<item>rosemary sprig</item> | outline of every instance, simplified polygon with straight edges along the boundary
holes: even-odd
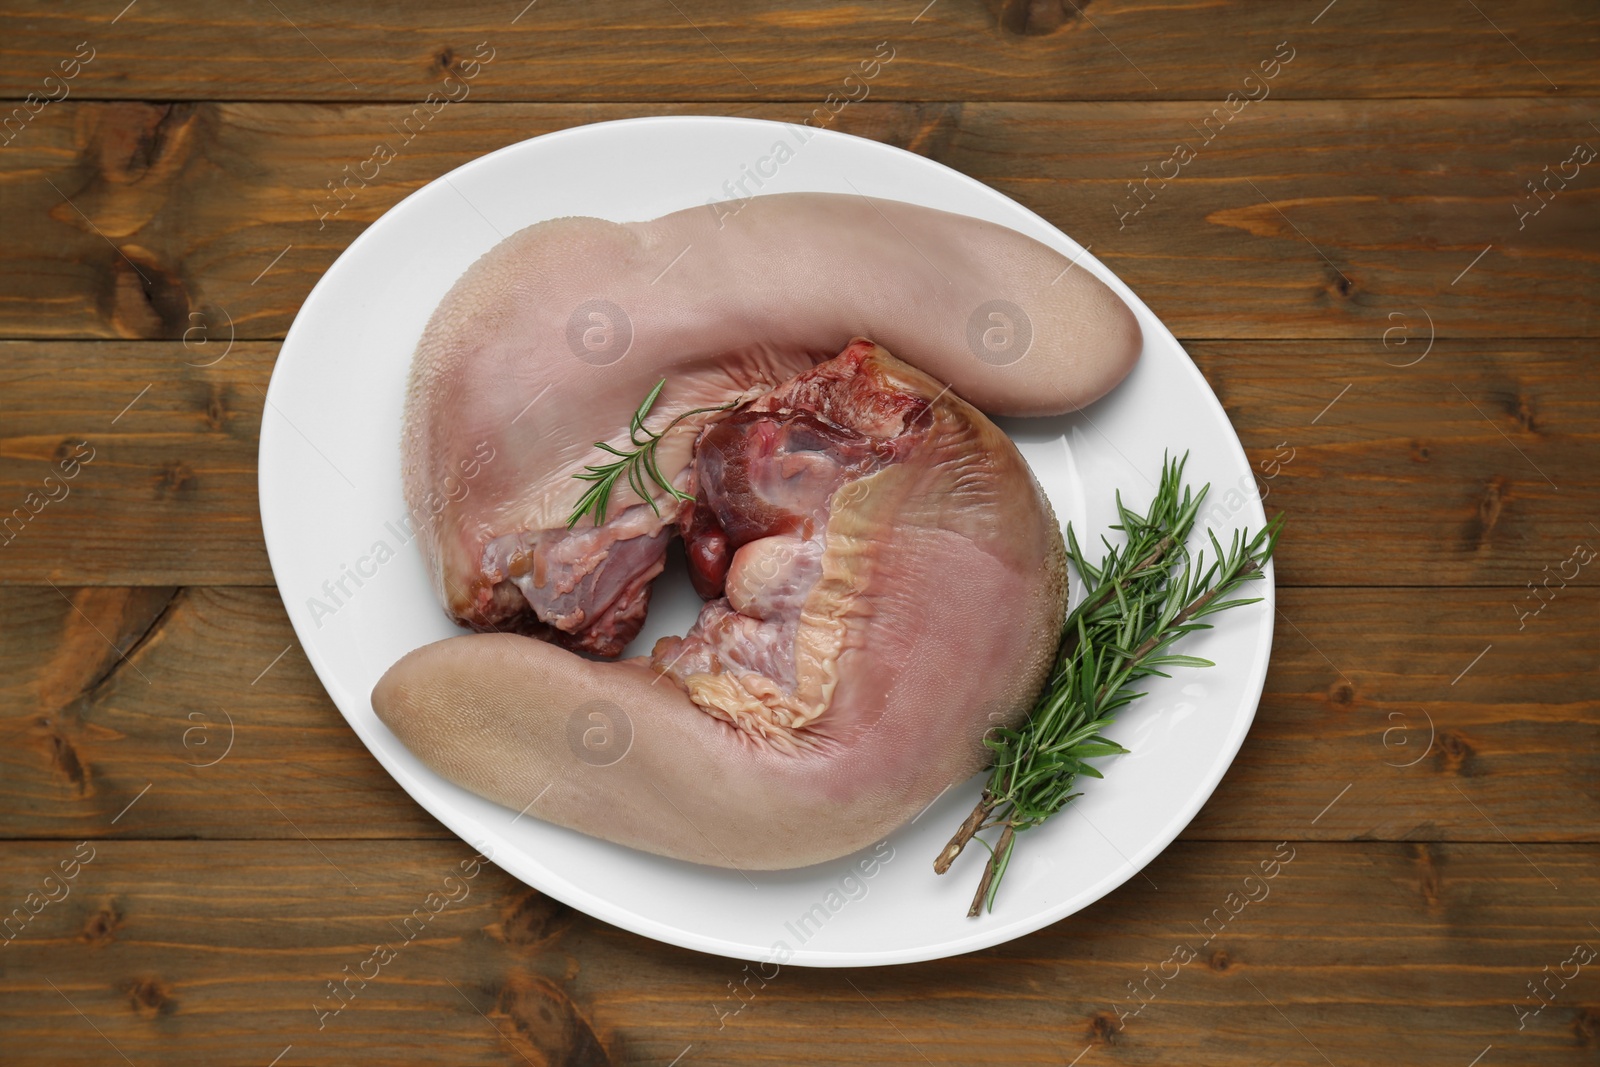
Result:
[[[624,478],[638,497],[648,503],[656,515],[661,514],[646,479],[678,501],[694,499],[679,490],[666,479],[657,464],[656,449],[663,437],[683,420],[695,414],[726,410],[734,406],[736,402],[688,410],[678,415],[658,432],[647,429],[643,423],[667,382],[664,377],[652,389],[634,413],[629,424],[629,439],[634,448],[629,452],[602,441],[595,442],[595,447],[618,458],[611,462],[587,466],[572,477],[592,483],[579,499],[566,524],[570,530],[585,514],[591,514],[597,527],[605,522],[609,499],[618,480]]]
[[[1100,734],[1120,710],[1143,694],[1131,688],[1144,677],[1165,675],[1164,668],[1212,666],[1211,661],[1166,651],[1182,635],[1211,626],[1198,620],[1227,608],[1258,602],[1260,598],[1225,599],[1245,582],[1256,579],[1273,552],[1281,529],[1281,514],[1253,536],[1236,532],[1227,549],[1207,530],[1214,557],[1208,567],[1203,550],[1193,558],[1185,545],[1209,486],[1193,494],[1181,480],[1186,457],[1165,460],[1156,497],[1144,516],[1128,510],[1117,495],[1118,529],[1126,535],[1120,548],[1103,539],[1107,552],[1098,567],[1088,563],[1069,524],[1066,544],[1071,562],[1090,590],[1082,602],[1067,616],[1055,667],[1027,720],[1017,728],[997,729],[985,742],[995,754],[988,782],[978,803],[933,864],[942,875],[970,840],[982,831],[999,825],[1001,831],[991,852],[968,913],[972,917],[992,906],[1020,833],[1045,821],[1082,793],[1073,791],[1079,775],[1104,777],[1088,760],[1128,751]]]

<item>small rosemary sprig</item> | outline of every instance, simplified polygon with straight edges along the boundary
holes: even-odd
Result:
[[[1117,509],[1126,542],[1119,549],[1103,539],[1107,553],[1098,567],[1087,562],[1069,524],[1067,539],[1069,558],[1090,591],[1066,619],[1056,664],[1028,719],[1017,728],[997,729],[985,742],[996,755],[981,799],[934,862],[935,872],[943,874],[969,841],[986,828],[1002,828],[993,846],[978,838],[991,852],[968,913],[971,917],[992,906],[1020,832],[1038,826],[1082,793],[1072,791],[1078,776],[1103,777],[1088,760],[1128,751],[1100,734],[1120,710],[1141,695],[1130,686],[1148,676],[1167,677],[1162,668],[1212,666],[1210,661],[1165,651],[1182,635],[1211,626],[1198,620],[1227,608],[1258,602],[1260,598],[1222,600],[1247,581],[1256,579],[1275,548],[1283,517],[1279,515],[1252,537],[1236,532],[1227,550],[1207,531],[1215,556],[1208,568],[1203,550],[1193,559],[1185,545],[1208,486],[1193,495],[1181,480],[1186,457],[1164,461],[1158,493],[1144,516],[1128,510],[1117,495]]]
[[[656,450],[659,443],[668,432],[689,416],[732,408],[736,402],[688,410],[678,415],[658,432],[646,429],[644,421],[666,384],[664,377],[652,389],[634,413],[629,424],[629,439],[633,446],[632,451],[624,451],[602,441],[595,442],[595,447],[617,458],[612,462],[587,466],[572,477],[592,483],[579,499],[566,524],[570,530],[585,514],[592,514],[594,525],[604,524],[611,493],[618,480],[625,477],[629,487],[659,515],[659,510],[646,479],[678,501],[694,499],[679,490],[666,479],[657,465]]]

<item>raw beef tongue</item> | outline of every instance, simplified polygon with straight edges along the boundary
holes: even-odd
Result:
[[[985,731],[1025,716],[1058,645],[1066,580],[1060,530],[1014,444],[980,412],[1029,417],[1073,411],[1102,397],[1129,373],[1143,345],[1137,317],[1089,265],[1005,226],[907,203],[850,195],[797,193],[752,197],[733,211],[702,205],[639,223],[564,217],[534,224],[501,241],[468,269],[433,312],[413,358],[402,446],[406,503],[423,520],[417,539],[441,604],[452,619],[480,632],[419,648],[391,667],[371,695],[376,713],[415,754],[442,776],[516,811],[651,852],[724,867],[800,867],[869,846],[986,763]],[[654,454],[662,477],[692,502],[648,485],[652,503],[619,480],[602,521],[568,522],[589,484],[572,476],[605,457],[596,441],[630,452],[629,418],[664,380],[645,425],[655,432],[697,408],[661,438]],[[682,535],[703,609],[688,634],[661,642],[651,655],[612,663],[641,627],[670,539]]]
[[[415,651],[391,669],[373,694],[374,708],[393,731],[435,770],[475,792],[519,810],[539,795],[535,815],[591,834],[676,858],[749,869],[802,866],[854,851],[883,836],[984,763],[983,734],[1025,716],[1056,651],[1066,592],[1064,549],[1052,511],[1011,440],[951,390],[867,340],[856,339],[837,357],[804,371],[715,421],[699,434],[686,481],[696,500],[677,514],[708,601],[687,636],[661,640],[650,657],[611,664],[588,662],[552,645],[508,634],[454,638]],[[629,731],[626,752],[613,764],[598,765],[570,740],[594,714]],[[618,568],[616,584],[629,590],[660,571],[654,560]]]

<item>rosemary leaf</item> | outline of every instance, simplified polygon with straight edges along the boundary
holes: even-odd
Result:
[[[636,496],[650,506],[655,515],[661,512],[651,488],[652,483],[673,499],[683,501],[694,499],[669,482],[659,467],[656,450],[664,436],[685,419],[693,415],[728,410],[738,402],[688,410],[675,417],[658,432],[647,429],[644,423],[667,383],[663,377],[650,391],[631,417],[629,424],[630,449],[621,449],[606,442],[596,441],[595,448],[617,458],[614,462],[589,465],[572,477],[593,483],[580,497],[565,525],[570,529],[586,515],[590,515],[595,526],[605,523],[611,495],[618,482],[624,480]]]
[[[1021,832],[1041,824],[1081,793],[1073,791],[1079,776],[1102,778],[1102,772],[1087,761],[1125,753],[1126,748],[1100,735],[1119,711],[1144,694],[1132,688],[1141,678],[1168,677],[1164,669],[1212,667],[1210,660],[1166,651],[1181,636],[1211,627],[1199,619],[1233,607],[1259,602],[1261,598],[1227,598],[1245,582],[1258,579],[1281,533],[1281,514],[1253,535],[1235,532],[1226,549],[1211,531],[1205,531],[1212,555],[1208,565],[1205,550],[1191,556],[1187,544],[1208,486],[1194,493],[1182,481],[1186,457],[1164,460],[1158,492],[1144,515],[1133,512],[1116,494],[1117,523],[1110,528],[1125,534],[1120,548],[1102,536],[1105,554],[1097,566],[1086,558],[1070,524],[1065,541],[1070,562],[1085,583],[1087,594],[1065,619],[1057,661],[1028,719],[1019,727],[993,731],[985,743],[995,753],[989,780],[977,806],[935,861],[935,871],[943,874],[968,842],[976,838],[991,853],[968,915],[992,906]],[[976,834],[998,825],[1002,834],[992,847]]]

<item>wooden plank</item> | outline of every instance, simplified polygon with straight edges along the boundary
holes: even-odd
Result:
[[[0,344],[3,419],[0,440],[0,544],[0,564],[6,580],[81,584],[85,571],[111,583],[168,585],[225,581],[230,574],[254,584],[272,581],[258,518],[256,465],[260,420],[277,345],[238,343],[223,357],[226,334],[203,346],[197,333],[190,344],[81,343],[72,345],[27,343]],[[60,463],[76,454],[84,459],[75,478],[63,478]]]
[[[0,340],[0,405],[0,854],[0,1060],[10,1063],[838,1064],[1389,1063],[1453,1067],[1596,1062],[1600,821],[1595,576],[1550,577],[1600,530],[1593,461],[1600,391],[1591,372],[1600,245],[1594,165],[1531,195],[1583,143],[1600,148],[1600,24],[1581,0],[1498,5],[1370,0],[1223,0],[1177,5],[1114,0],[790,0],[779,8],[711,0],[417,4],[112,0],[94,12],[20,0],[0,15]],[[1257,719],[1230,773],[1178,842],[1105,901],[1029,937],[952,961],[871,970],[770,972],[653,943],[587,918],[485,865],[416,939],[401,926],[473,853],[403,794],[333,708],[287,624],[260,541],[254,478],[263,393],[282,336],[314,283],[357,234],[403,196],[487,150],[582,123],[650,114],[736,114],[794,122],[826,113],[828,94],[866,95],[828,125],[930,156],[1005,192],[1093,247],[1184,339],[1236,425],[1269,503],[1287,512],[1274,657]],[[452,86],[466,91],[334,216],[327,186]],[[359,968],[380,942],[399,950],[339,1015],[319,1018],[332,982]],[[1261,62],[1293,45],[1267,98],[1211,131]],[[1267,898],[1243,906],[1260,863],[1293,851]],[[1168,166],[1180,142],[1198,151],[1174,180],[1131,184]],[[66,85],[45,79],[91,47],[95,57]]]
[[[1600,389],[1586,369],[1590,357],[1582,341],[1471,341],[1429,338],[1426,320],[1413,311],[1393,319],[1392,333],[1366,342],[1195,342],[1187,346],[1227,411],[1252,461],[1269,514],[1281,509],[1290,522],[1278,561],[1279,581],[1294,584],[1510,585],[1526,596],[1526,586],[1557,573],[1579,543],[1600,537],[1600,514],[1587,502],[1600,474],[1588,458],[1600,437]],[[1573,565],[1566,572],[1581,582],[1596,581]],[[1227,504],[1229,487],[1218,487],[1219,501]]]
[[[199,0],[105,7],[93,16],[33,0],[9,7],[3,96],[61,90],[40,85],[87,38],[96,52],[69,85],[85,98],[407,100],[442,91],[445,75],[471,73],[474,54],[493,55],[468,84],[475,95],[494,100],[802,100],[819,106],[828,92],[862,91],[842,81],[882,40],[893,43],[894,60],[869,81],[870,92],[885,99],[1222,99],[1287,39],[1297,54],[1275,89],[1299,97],[1582,95],[1600,86],[1593,61],[1600,45],[1588,8],[1577,0],[1537,0],[1485,13],[1444,1],[1398,5],[1373,0],[1155,5],[1113,0],[1084,4],[962,0],[835,3],[801,0],[753,8],[726,0],[674,4],[620,0],[598,7],[509,0],[463,2],[441,8],[414,1],[375,9],[362,4],[289,2],[218,9]]]
[[[1600,895],[1600,850],[1593,846],[1180,843],[1091,909],[1004,946],[934,963],[841,971],[750,965],[664,946],[595,922],[522,886],[489,865],[462,879],[474,853],[460,842],[323,843],[324,860],[303,841],[272,842],[102,842],[85,846],[64,898],[33,915],[4,949],[0,1029],[12,1065],[239,1063],[297,1065],[375,1061],[429,1064],[821,1064],[1125,1064],[1394,1063],[1463,1067],[1492,1045],[1495,1065],[1593,1063],[1592,965],[1574,946],[1600,951],[1591,905]],[[0,845],[0,899],[19,906],[76,850],[72,842]],[[336,1016],[327,984],[349,976],[353,996]],[[456,902],[403,926],[434,891]],[[1529,986],[1549,977],[1550,1002],[1533,1016]]]
[[[1253,729],[1216,795],[1186,833],[1191,838],[1264,840],[1289,834],[1333,840],[1359,839],[1572,842],[1600,842],[1600,797],[1572,785],[1600,777],[1600,752],[1588,741],[1600,719],[1600,700],[1574,682],[1594,675],[1600,638],[1599,590],[1567,589],[1519,633],[1509,589],[1288,589],[1281,591],[1272,665]],[[0,837],[403,838],[449,836],[393,783],[331,705],[294,637],[275,591],[267,589],[44,589],[0,589],[0,613],[13,622],[0,659]],[[1159,718],[1164,709],[1146,707],[1129,713]]]
[[[1574,680],[1592,676],[1600,662],[1600,592],[1567,589],[1519,631],[1515,603],[1522,591],[1498,589],[1285,590],[1280,593],[1272,661],[1262,702],[1240,757],[1186,834],[1203,838],[1271,836],[1287,817],[1313,820],[1316,834],[1338,839],[1459,840],[1592,840],[1600,835],[1600,800],[1572,787],[1600,775],[1600,751],[1589,741],[1600,722],[1600,700]],[[1548,825],[1556,809],[1576,832],[1568,836]]]
[[[1379,341],[1401,315],[1432,321],[1439,336],[1592,337],[1600,326],[1589,296],[1600,282],[1600,186],[1573,155],[1578,143],[1600,148],[1589,101],[1295,101],[1268,98],[1230,118],[1205,102],[948,104],[864,103],[841,111],[833,127],[918,151],[1012,195],[1091,247],[1181,336],[1195,338],[1343,337]],[[315,281],[355,236],[405,194],[483,153],[553,129],[644,114],[730,113],[795,122],[807,114],[798,104],[455,104],[416,128],[409,105],[82,103],[70,100],[43,111],[0,157],[11,238],[0,252],[0,337],[280,338]],[[378,141],[398,154],[361,186]],[[1527,183],[1548,180],[1547,202],[1533,198]],[[357,174],[336,198],[331,184]]]
[[[1412,332],[1352,341],[1194,343],[1190,347],[1239,430],[1271,509],[1282,508],[1291,519],[1278,564],[1279,582],[1290,585],[1502,585],[1524,589],[1559,569],[1578,542],[1600,537],[1590,505],[1598,474],[1590,459],[1600,421],[1600,386],[1588,371],[1589,341],[1498,342],[1438,339],[1428,352],[1425,320],[1412,313]],[[220,360],[226,335],[203,344],[196,333],[190,343],[0,342],[0,520],[15,520],[0,535],[0,583],[128,585],[267,584],[271,577],[259,532],[255,466],[260,413],[276,345],[240,341]],[[57,503],[24,507],[59,462],[83,441],[96,451]],[[1216,486],[1216,505],[1238,505],[1246,486]],[[1585,569],[1575,581],[1593,585],[1596,575]]]
[[[4,591],[14,634],[0,652],[8,671],[0,693],[4,747],[0,788],[8,812],[2,823],[26,836],[140,836],[385,837],[446,836],[446,831],[404,794],[375,761],[333,706],[302,653],[275,594],[265,589],[44,589]]]

